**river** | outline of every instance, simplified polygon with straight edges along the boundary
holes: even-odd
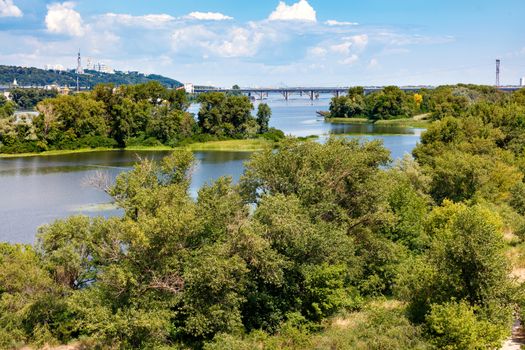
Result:
[[[113,178],[123,171],[129,170],[139,157],[162,158],[167,152],[110,151],[51,156],[44,156],[0,159],[0,241],[15,243],[33,243],[38,227],[64,217],[77,214],[107,217],[123,213],[111,205],[111,198],[99,190],[83,185],[86,178],[98,171],[105,171]],[[421,129],[363,124],[329,124],[315,114],[317,110],[328,110],[329,96],[313,101],[305,99],[293,99],[288,101],[273,99],[266,101],[272,109],[273,114],[270,125],[282,130],[288,135],[300,136],[319,135],[321,141],[331,134],[347,134],[351,137],[359,137],[365,139],[381,139],[390,151],[393,159],[402,157],[404,153],[410,153],[420,139]],[[244,163],[251,155],[246,152],[195,152],[197,164],[193,172],[191,192],[194,197],[201,186],[221,176],[230,175],[236,182],[242,173]],[[192,106],[190,112],[196,112],[197,106]]]

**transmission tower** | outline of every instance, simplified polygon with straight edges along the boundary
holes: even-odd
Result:
[[[496,87],[499,87],[500,85],[500,63],[501,63],[500,59],[496,59]]]
[[[77,71],[76,69],[77,74],[82,74],[84,73],[81,63],[81,57],[80,50],[78,51],[77,62]]]

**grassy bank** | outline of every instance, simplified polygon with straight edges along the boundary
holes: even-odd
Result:
[[[430,120],[426,119],[427,115],[419,115],[412,118],[408,118],[387,120],[381,120],[373,121],[366,118],[325,118],[325,121],[330,123],[353,124],[373,124],[389,126],[397,126],[419,128],[426,128],[430,124]]]
[[[118,151],[122,150],[137,151],[168,151],[176,149],[186,149],[192,151],[217,151],[240,152],[249,152],[258,151],[271,144],[271,141],[263,139],[250,139],[246,140],[235,140],[213,141],[193,143],[186,146],[173,148],[168,146],[131,146],[123,149],[119,148],[84,148],[72,150],[56,150],[37,153],[4,154],[0,154],[0,158],[16,158],[21,157],[44,156],[64,155],[69,154],[83,153],[103,151]]]

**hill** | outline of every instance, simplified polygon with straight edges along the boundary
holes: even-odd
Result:
[[[43,86],[53,84],[57,84],[61,86],[76,86],[77,76],[76,72],[72,70],[68,71],[62,71],[46,70],[33,67],[24,67],[0,65],[0,85],[10,85],[16,79],[20,86]],[[79,75],[79,83],[81,87],[92,87],[101,83],[113,83],[117,85],[139,84],[151,81],[157,81],[169,88],[178,87],[182,85],[179,81],[159,75],[147,75],[137,72],[122,72],[118,71],[113,74],[105,73],[92,70],[86,70],[84,74]]]

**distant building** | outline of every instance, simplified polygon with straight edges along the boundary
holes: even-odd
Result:
[[[68,95],[71,91],[69,87],[67,86],[62,87],[57,84],[51,84],[44,86],[45,91],[46,90],[55,90],[61,95]]]
[[[18,85],[16,78],[15,78],[12,84],[12,87],[17,87]]]
[[[9,91],[5,91],[4,93],[3,91],[3,96],[8,100],[10,101],[11,99],[12,101],[11,94]]]
[[[520,86],[524,87],[525,85],[525,77],[522,77],[520,80]]]
[[[186,92],[186,93],[193,94],[195,89],[193,83],[186,83],[184,84],[184,88]]]
[[[57,71],[65,71],[65,69],[62,65],[58,64],[55,65],[51,64],[47,64],[45,67],[46,70]]]

